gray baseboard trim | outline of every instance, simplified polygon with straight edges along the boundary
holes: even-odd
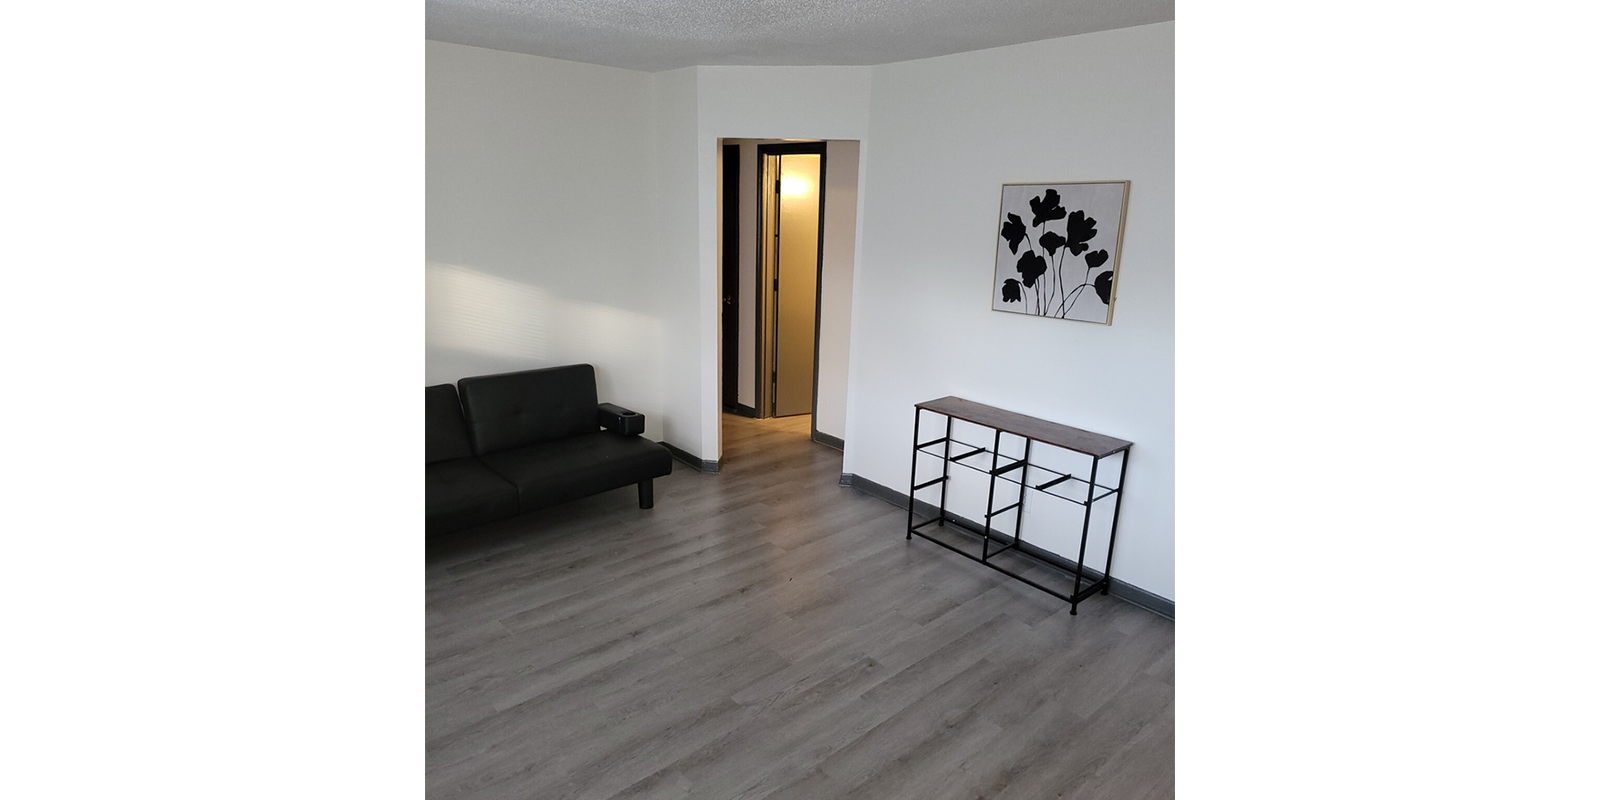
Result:
[[[813,441],[838,450],[843,451],[844,447],[844,440],[840,438],[819,431],[812,434],[811,439]]]
[[[1110,582],[1109,595],[1152,612],[1169,620],[1175,620],[1175,605],[1173,601],[1113,577]],[[908,508],[908,496],[858,475],[845,473],[840,475],[839,486],[852,488],[901,508]],[[1076,570],[1075,562],[1059,555],[1036,547],[1025,541],[1015,549],[1041,562],[1070,573]],[[982,530],[982,524],[947,512],[946,516],[969,532]],[[914,512],[925,517],[937,517],[938,507],[918,499]],[[1085,566],[1082,574],[1091,581],[1100,579],[1104,573]],[[998,532],[991,532],[990,536],[1004,544],[1011,543],[1011,537]]]
[[[720,472],[720,465],[718,461],[700,459],[685,451],[667,442],[658,442],[669,451],[674,457],[702,473],[716,474]]]
[[[742,404],[725,405],[723,407],[724,411],[748,418],[758,418],[758,414],[753,407]]]

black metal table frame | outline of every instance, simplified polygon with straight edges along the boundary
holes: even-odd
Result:
[[[952,438],[954,417],[918,405],[915,414],[906,540],[915,535],[1068,602],[1073,616],[1079,603],[1096,592],[1109,594],[1111,569],[1130,444],[1110,453],[1088,455],[1092,461],[1088,480],[1030,463],[1034,438],[970,420],[965,422],[994,430],[993,450]],[[1084,506],[1084,514],[1072,593],[1064,594],[992,562],[991,558],[1022,543],[1022,510],[1029,490],[1041,492]],[[946,502],[950,466],[983,453],[993,453],[993,460],[989,469],[974,468],[989,475],[988,498],[981,531],[969,527],[947,513]],[[1100,578],[1083,586],[1084,561],[1093,507],[1096,502],[1112,495],[1116,496],[1109,536],[1105,568]],[[977,556],[922,532],[920,528],[936,524],[942,528],[948,522],[983,537],[982,556]],[[918,454],[936,445],[943,445],[943,453],[927,453],[941,457],[943,470],[940,477],[918,484],[916,478]],[[915,522],[916,492],[935,485],[940,487],[938,515],[920,523]],[[1005,479],[1020,486],[1017,502],[997,510],[994,506],[996,484],[1005,474],[1021,469],[1021,480]],[[994,518],[1013,510],[1017,511],[1011,543],[990,552]],[[921,416],[924,410],[945,416],[945,431],[942,437],[926,442],[920,442]],[[1101,460],[1121,453],[1118,484],[1113,488],[1097,484]],[[1088,485],[1085,502],[1048,491],[1051,487],[1068,481],[1084,482]],[[1024,455],[1019,461],[1000,452],[1001,437],[1005,432],[1024,440]],[[1054,474],[1054,478],[1035,486],[1028,483],[1029,469]],[[949,451],[952,443],[976,448],[952,458]],[[1012,463],[1001,465],[1001,459],[1012,459]],[[1105,493],[1095,496],[1095,489],[1104,489]]]

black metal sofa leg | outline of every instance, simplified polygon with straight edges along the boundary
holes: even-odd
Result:
[[[640,509],[649,509],[653,508],[653,479],[646,479],[637,483]]]

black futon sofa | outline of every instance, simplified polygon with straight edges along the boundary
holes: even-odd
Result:
[[[671,474],[671,455],[663,446],[638,436],[644,429],[644,416],[616,405],[598,403],[593,366],[584,364],[460,379],[456,385],[444,384],[426,387],[426,531],[430,533],[451,531],[547,507],[636,483],[641,509],[653,507],[653,478]]]

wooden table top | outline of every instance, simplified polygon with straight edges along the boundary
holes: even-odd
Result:
[[[952,396],[917,403],[916,407],[1035,440],[1098,458],[1108,456],[1131,447],[1131,442]]]

